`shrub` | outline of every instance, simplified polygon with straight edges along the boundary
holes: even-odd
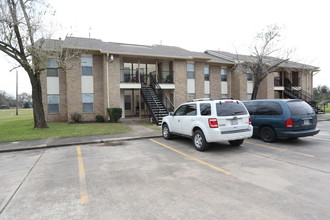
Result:
[[[82,115],[80,113],[76,112],[72,113],[70,113],[71,120],[74,122],[80,122],[82,118]]]
[[[120,108],[108,108],[106,109],[110,117],[110,122],[118,122],[118,121],[122,116],[122,109]]]
[[[102,115],[96,115],[95,120],[96,118],[96,122],[104,122],[105,120],[104,116]]]

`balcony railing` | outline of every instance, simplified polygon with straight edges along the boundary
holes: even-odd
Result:
[[[138,72],[134,71],[133,70],[129,68],[124,68],[126,69],[121,69],[121,77],[120,81],[122,82],[129,83],[139,83],[139,77]],[[158,83],[174,83],[173,76],[174,71],[161,71],[157,73],[159,74],[158,75],[157,79]],[[149,82],[149,80],[145,78],[150,76],[148,75],[147,77],[144,73],[144,71],[140,72],[140,77],[141,81],[147,82]],[[154,77],[156,76],[156,72],[154,71],[149,74],[153,75]]]
[[[158,73],[157,82],[160,83],[174,83],[173,77],[174,73],[174,71],[159,71]],[[151,73],[154,77],[156,74],[155,70],[154,72]]]
[[[126,69],[121,69],[121,77],[120,81],[122,82],[133,83],[137,83],[139,82],[138,73],[133,72],[133,70],[129,68],[124,68]]]

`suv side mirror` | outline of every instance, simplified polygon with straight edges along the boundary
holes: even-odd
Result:
[[[174,116],[174,112],[169,112],[170,117],[171,116]]]

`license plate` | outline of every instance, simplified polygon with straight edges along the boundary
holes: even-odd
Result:
[[[231,125],[238,125],[238,120],[234,120],[236,119],[232,120],[231,121]]]
[[[310,120],[306,119],[308,120],[303,120],[303,124],[306,125],[310,124]]]

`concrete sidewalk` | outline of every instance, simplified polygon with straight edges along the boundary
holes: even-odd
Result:
[[[330,113],[324,113],[326,114],[321,114],[317,115],[318,119],[318,121],[329,121],[330,119]]]
[[[93,144],[125,140],[144,139],[158,137],[162,136],[161,131],[155,131],[145,126],[139,125],[133,120],[123,120],[122,122],[130,127],[134,130],[133,132],[118,134],[104,135],[84,136],[78,137],[58,138],[38,140],[28,141],[8,142],[0,143],[0,153],[6,152],[28,150],[41,149],[48,148],[69,146],[76,145]]]

